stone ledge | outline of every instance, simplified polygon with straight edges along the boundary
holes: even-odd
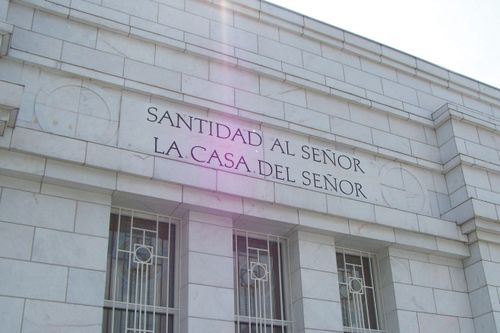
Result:
[[[445,238],[449,240],[461,242],[466,241],[458,227],[451,222],[401,210],[362,202],[356,202],[358,209],[363,209],[364,214],[353,214],[337,205],[325,207],[321,206],[312,209],[308,207],[298,208],[292,207],[293,203],[285,201],[278,203],[273,198],[268,198],[264,201],[260,198],[250,197],[251,193],[243,194],[244,198],[236,198],[234,194],[226,193],[220,193],[226,198],[235,198],[220,208],[231,214],[241,214],[261,218],[260,209],[255,209],[254,205],[273,210],[272,219],[287,224],[296,219],[292,216],[300,216],[299,211],[310,212],[305,215],[309,222],[305,224],[312,228],[311,221],[318,217],[343,221],[353,221],[379,229],[396,230],[426,234],[430,237]],[[188,187],[184,184],[175,184],[171,182],[160,182],[165,185],[159,187],[157,191],[152,194],[140,189],[145,187],[144,182],[151,184],[150,178],[134,176],[118,173],[114,170],[108,170],[47,159],[45,164],[42,163],[44,159],[37,158],[33,167],[17,173],[17,177],[27,178],[31,175],[39,178],[43,168],[43,182],[103,193],[126,193],[145,196],[157,201],[156,207],[160,207],[161,200],[180,202],[187,200],[186,204],[199,206],[212,209],[218,198],[206,199],[220,194],[195,184],[196,191],[188,191],[188,197],[182,194]],[[342,200],[342,205],[347,205],[354,201],[344,198],[318,193],[318,195],[335,201]],[[1,171],[8,175],[15,166],[6,164]],[[407,225],[395,222],[405,218],[409,221]],[[23,156],[20,154],[6,151],[6,158],[10,155]],[[311,192],[300,188],[296,188],[297,193],[304,191]],[[285,190],[290,186],[281,185]],[[301,224],[299,220],[292,224]],[[198,195],[203,198],[197,200]]]
[[[24,88],[23,86],[3,81],[0,81],[0,136],[3,136],[5,131],[7,127],[14,128],[17,115],[18,111],[22,101],[22,96]]]

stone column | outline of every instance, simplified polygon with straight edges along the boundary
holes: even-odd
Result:
[[[0,280],[0,332],[17,333],[36,333],[63,332],[74,333],[83,331],[91,333],[101,332],[106,271],[107,249],[110,211],[110,196],[93,192],[87,192],[50,185],[42,185],[41,189],[42,193],[37,192],[41,184],[33,182],[31,190],[27,185],[31,182],[24,181],[25,189],[1,188],[0,213]]]
[[[316,332],[343,332],[336,259],[334,241],[333,237],[298,231],[290,239],[290,262],[293,316],[295,333]]]
[[[481,241],[477,241],[470,246],[472,256],[465,261],[465,270],[470,299],[476,332],[493,333],[500,332],[500,245],[492,242]]]
[[[382,298],[386,321],[386,329],[388,333],[429,333],[452,332],[470,333],[491,331],[475,331],[463,267],[461,260],[389,247],[379,256],[380,276],[380,284],[382,288]]]
[[[234,333],[234,283],[233,278],[232,219],[208,214],[189,211],[186,215],[181,227],[181,286],[180,293],[181,309],[180,328],[182,333]]]

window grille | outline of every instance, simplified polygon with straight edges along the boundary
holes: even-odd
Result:
[[[233,249],[235,261],[235,287],[236,333],[282,333],[291,332],[290,327],[291,322],[287,320],[287,315],[285,305],[286,301],[285,282],[285,268],[284,261],[286,248],[286,239],[276,236],[255,234],[243,231],[235,231],[233,239]]]
[[[341,249],[337,251],[336,257],[338,270],[340,294],[343,324],[345,333],[369,333],[384,332],[381,327],[376,296],[376,284],[374,279],[375,265],[373,258],[370,254],[362,252]]]
[[[110,221],[104,317],[103,322],[103,333],[172,333],[177,331],[178,319],[177,294],[174,289],[176,285],[176,259],[177,248],[176,225],[178,221],[170,217],[141,213],[131,210],[119,209],[113,211]]]

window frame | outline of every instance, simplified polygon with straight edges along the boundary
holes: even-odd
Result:
[[[235,325],[235,333],[242,333],[241,324],[250,326],[257,325],[261,325],[275,329],[281,329],[283,333],[291,333],[293,321],[291,317],[292,313],[291,308],[291,293],[289,263],[288,264],[289,256],[288,240],[286,237],[263,233],[239,229],[233,229],[233,235],[232,242],[234,265],[233,275],[235,292],[234,291]],[[275,244],[279,262],[272,265],[278,267],[277,283],[280,283],[280,313],[281,319],[277,318],[259,318],[255,316],[240,314],[239,283],[240,277],[238,265],[239,263],[239,254],[238,249],[239,247],[238,238],[244,238],[246,247],[250,240],[266,242]],[[275,299],[272,299],[275,307]],[[253,330],[249,329],[250,333]]]
[[[170,253],[173,249],[173,264],[168,269],[168,277],[164,287],[167,288],[166,306],[152,305],[142,305],[142,309],[147,316],[152,313],[156,315],[165,316],[165,330],[159,333],[179,332],[180,323],[180,261],[181,239],[180,234],[181,222],[180,218],[159,214],[128,208],[112,206],[110,216],[108,229],[111,233],[111,226],[113,215],[117,215],[117,236],[120,232],[119,227],[123,216],[128,217],[132,227],[133,222],[135,218],[156,224],[155,229],[162,223],[168,225],[168,257],[170,261]],[[134,311],[134,306],[140,303],[125,302],[127,301],[112,300],[113,296],[108,297],[116,285],[117,274],[116,267],[109,267],[118,256],[117,252],[115,253],[116,257],[109,262],[111,253],[113,246],[118,247],[119,237],[112,239],[108,235],[108,249],[106,258],[106,279],[103,304],[103,313],[102,332],[109,333],[113,333],[114,322],[113,318],[115,310],[122,311]],[[112,323],[109,331],[107,327],[108,323],[105,319]],[[174,245],[171,247],[172,235]],[[129,248],[129,255],[132,256],[132,252]],[[111,241],[116,242],[114,246]],[[153,326],[152,331],[156,330]],[[135,260],[129,257],[129,260]],[[169,271],[173,268],[173,272]],[[109,314],[110,318],[106,318]],[[154,298],[156,301],[156,294]]]
[[[345,326],[343,321],[343,329],[344,333],[360,333],[368,331],[374,333],[385,333],[385,320],[382,305],[382,297],[379,283],[380,275],[376,254],[364,251],[341,247],[335,247],[335,255],[343,255],[344,268],[346,263],[345,259],[346,255],[351,256],[360,257],[360,260],[363,271],[363,286],[366,287],[366,282],[363,263],[363,258],[367,259],[370,265],[369,269],[371,282],[371,288],[373,292],[373,303],[377,328],[363,327]],[[348,283],[341,282],[339,262],[336,257],[337,264],[339,296],[342,297],[340,291],[341,285],[345,285],[348,289]],[[342,300],[340,300],[342,319],[343,320]],[[368,308],[368,304],[366,304],[367,313],[369,312]],[[352,322],[350,319],[350,323],[352,326]]]

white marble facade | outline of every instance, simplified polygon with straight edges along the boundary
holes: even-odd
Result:
[[[388,47],[259,0],[0,0],[0,331],[5,333],[102,332],[109,226],[112,206],[179,218],[176,278],[175,333],[235,332],[236,315],[233,229],[287,237],[287,254],[283,256],[285,290],[283,298],[287,332],[307,333],[344,332],[336,253],[340,248],[372,253],[381,333],[491,333],[500,331],[500,91]]]

